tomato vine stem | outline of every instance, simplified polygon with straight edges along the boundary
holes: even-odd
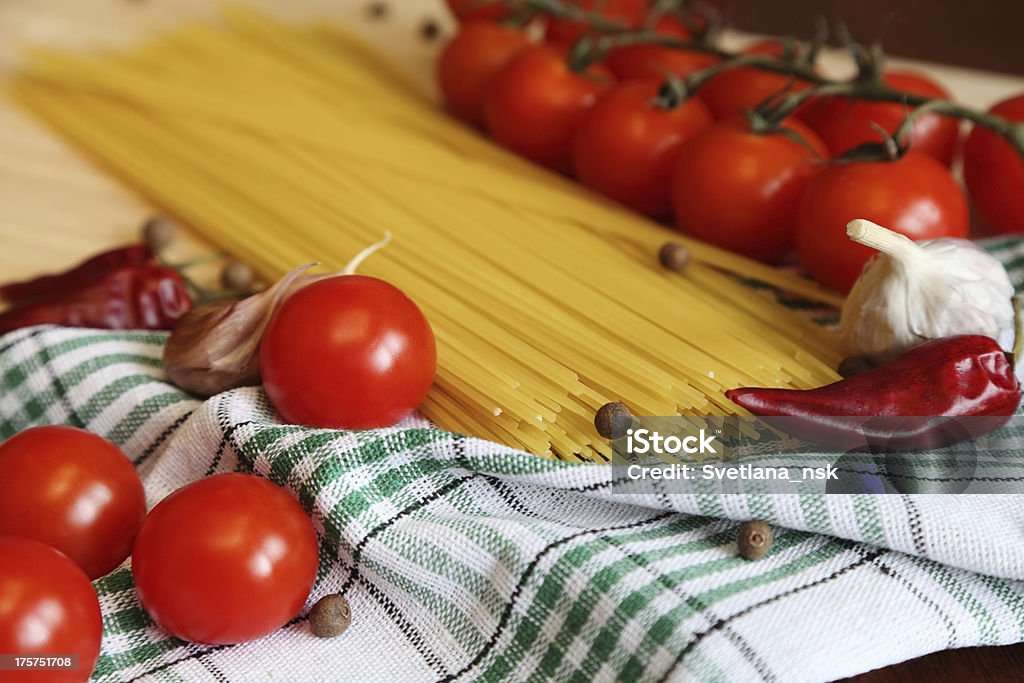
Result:
[[[614,47],[643,44],[700,52],[720,57],[723,61],[689,76],[685,82],[685,90],[691,96],[715,76],[727,70],[743,67],[782,74],[812,84],[810,88],[779,97],[775,96],[758,108],[758,113],[768,121],[777,123],[813,97],[837,96],[857,100],[894,102],[913,107],[894,136],[897,141],[904,141],[917,117],[930,113],[967,120],[1002,136],[1024,159],[1024,123],[1011,122],[999,116],[947,100],[913,94],[890,87],[881,80],[881,72],[884,56],[879,45],[865,46],[855,42],[844,25],[840,24],[837,30],[841,42],[856,64],[858,75],[849,81],[831,79],[818,73],[813,65],[822,40],[820,27],[814,40],[806,50],[786,50],[787,58],[782,59],[730,52],[714,45],[707,39],[686,40],[658,34],[648,27],[634,29],[599,14],[559,0],[505,0],[506,4],[554,17],[577,21],[590,27],[592,32],[579,40],[588,42],[588,58],[596,61]],[[669,12],[685,3],[664,3],[663,11]]]

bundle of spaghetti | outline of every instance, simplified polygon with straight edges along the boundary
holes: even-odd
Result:
[[[219,26],[191,25],[128,53],[87,58],[40,52],[13,88],[18,99],[170,213],[272,278],[315,259],[334,269],[390,229],[395,241],[359,269],[400,286],[424,311],[438,338],[438,374],[421,411],[442,427],[502,442],[543,456],[606,460],[611,449],[592,424],[595,411],[608,401],[621,401],[640,415],[726,415],[738,411],[722,394],[726,388],[747,384],[808,387],[834,380],[837,349],[832,335],[740,283],[724,269],[818,299],[829,297],[801,278],[679,236],[499,148],[452,119],[357,40],[331,28],[287,26],[248,12],[231,10]],[[683,275],[666,271],[657,264],[656,251],[668,238],[686,243],[696,259]]]

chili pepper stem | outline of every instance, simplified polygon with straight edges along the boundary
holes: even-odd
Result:
[[[1021,310],[1024,305],[1024,295],[1016,295],[1012,298],[1014,311],[1014,341],[1012,349],[1012,362],[1016,371],[1019,360],[1024,352],[1024,311]]]
[[[865,219],[854,219],[847,224],[847,236],[853,241],[891,256],[900,261],[918,258],[921,254],[920,247],[907,237]]]
[[[379,250],[387,246],[392,240],[392,233],[386,230],[384,238],[380,241],[367,247],[357,254],[342,270],[340,274],[345,275],[349,275],[354,274],[360,265],[370,256]]]

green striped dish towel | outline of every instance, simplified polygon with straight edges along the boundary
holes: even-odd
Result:
[[[293,683],[392,681],[828,681],[945,648],[1024,642],[1024,507],[1017,496],[854,495],[806,496],[708,495],[625,496],[612,494],[608,468],[548,461],[489,442],[444,432],[415,416],[390,429],[356,432],[317,430],[280,424],[259,388],[234,390],[201,403],[167,383],[160,364],[164,335],[38,327],[0,337],[0,440],[33,425],[62,423],[85,427],[114,441],[133,459],[144,479],[150,506],[177,488],[207,475],[230,471],[256,472],[293,492],[311,514],[321,539],[321,567],[310,604],[326,593],[344,593],[352,606],[353,624],[339,639],[319,640],[310,634],[304,615],[264,640],[230,647],[196,646],[169,637],[150,622],[134,597],[130,567],[126,565],[95,583],[104,613],[104,642],[96,681],[280,681]],[[740,520],[762,517],[780,526],[772,552],[757,563],[737,558],[734,539]],[[1001,239],[988,247],[1010,265],[1016,282],[1024,282],[1024,245]]]

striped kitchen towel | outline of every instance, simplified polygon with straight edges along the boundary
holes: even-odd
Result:
[[[346,594],[352,609],[352,626],[336,640],[319,640],[310,634],[304,614],[280,631],[255,643],[226,647],[195,646],[167,636],[149,620],[135,598],[128,564],[96,582],[106,627],[102,653],[94,678],[99,681],[240,681],[323,682],[527,680],[590,681],[828,681],[945,648],[1024,642],[1024,508],[1018,496],[858,495],[667,495],[626,497],[612,492],[608,468],[544,460],[497,444],[441,431],[415,416],[390,429],[356,432],[317,430],[281,424],[259,388],[238,389],[201,402],[167,383],[160,363],[164,335],[38,327],[0,337],[0,439],[38,424],[72,424],[103,435],[123,448],[143,475],[150,506],[183,484],[223,471],[256,472],[293,492],[311,514],[320,537],[321,567],[310,603],[332,591]],[[762,517],[780,526],[771,554],[756,563],[737,558],[734,540],[740,520]],[[989,245],[1023,282],[1024,247],[1004,239]]]
[[[144,478],[151,506],[176,488],[214,472],[255,471],[294,492],[309,510],[320,534],[322,566],[313,597],[340,590],[351,602],[354,624],[338,640],[316,640],[302,618],[261,642],[230,647],[203,647],[176,641],[155,627],[136,603],[127,565],[96,582],[105,618],[104,648],[95,676],[98,681],[353,681],[594,680],[825,681],[943,648],[1024,641],[1024,549],[1021,544],[1024,508],[1014,496],[810,496],[673,496],[625,501],[611,492],[606,468],[548,461],[484,441],[446,433],[415,417],[392,429],[358,432],[314,430],[279,424],[260,389],[240,389],[200,403],[165,382],[160,362],[163,335],[35,327],[6,336],[0,343],[0,437],[36,424],[63,423],[86,427],[117,442],[136,463]],[[768,558],[750,563],[735,556],[736,520],[762,516],[784,525]]]

